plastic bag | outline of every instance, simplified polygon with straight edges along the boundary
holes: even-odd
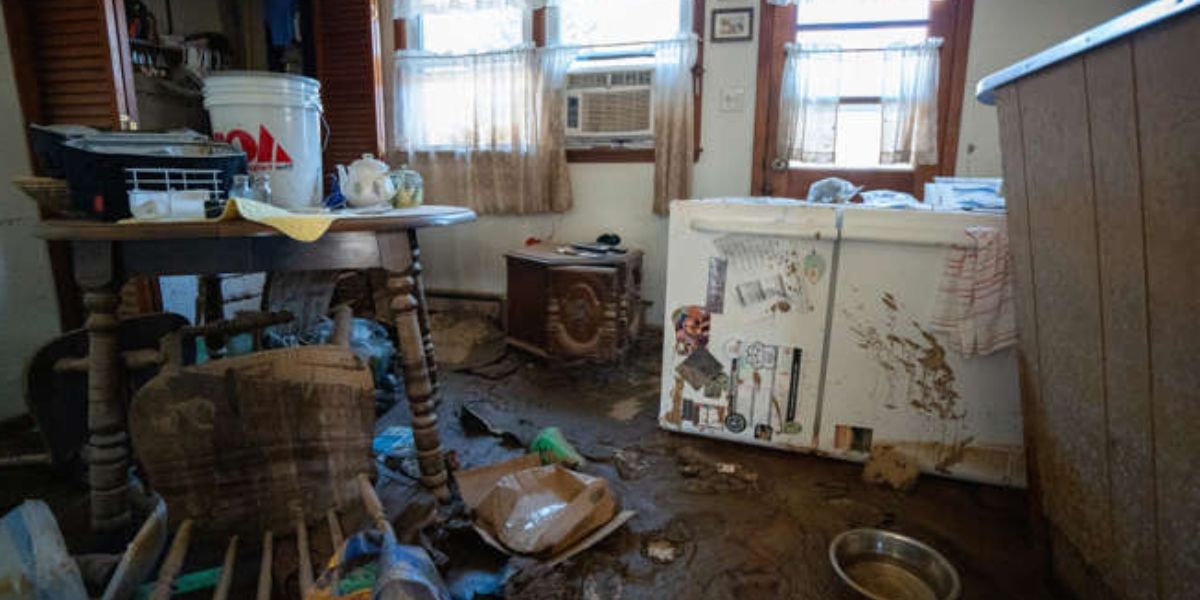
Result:
[[[814,203],[826,203],[835,204],[848,202],[862,190],[862,186],[856,186],[847,180],[835,177],[831,177],[814,182],[809,188],[807,200]]]
[[[0,523],[0,598],[19,600],[87,600],[87,596],[77,564],[68,553],[55,517],[45,503],[39,500],[28,500],[7,514]]]
[[[350,345],[353,352],[368,364],[372,371],[375,387],[389,389],[388,375],[390,374],[395,348],[386,328],[380,323],[367,319],[355,318],[352,322]],[[331,319],[324,317],[319,323],[302,337],[301,342],[305,344],[327,344],[332,336],[334,324]]]

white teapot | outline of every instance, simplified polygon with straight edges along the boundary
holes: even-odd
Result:
[[[348,204],[353,207],[367,207],[390,202],[396,193],[395,185],[389,175],[389,168],[387,164],[377,159],[372,154],[363,154],[361,158],[352,162],[348,168],[342,165],[337,166],[340,189]]]

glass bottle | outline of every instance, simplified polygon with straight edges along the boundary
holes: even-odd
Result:
[[[272,202],[272,194],[270,186],[270,178],[269,173],[255,173],[253,180],[253,194],[252,198],[257,201],[269,204]]]
[[[238,174],[233,176],[231,189],[229,190],[227,198],[241,198],[254,199],[254,193],[250,183],[250,175]]]

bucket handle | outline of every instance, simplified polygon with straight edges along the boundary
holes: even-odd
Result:
[[[323,111],[319,111],[319,114],[321,126],[321,140],[322,154],[324,154],[327,148],[331,134],[330,127]]]

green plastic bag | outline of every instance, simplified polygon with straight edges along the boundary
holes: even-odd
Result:
[[[539,454],[543,465],[562,463],[568,466],[577,468],[585,464],[585,460],[566,439],[559,427],[547,427],[540,431],[530,444],[530,451]]]

